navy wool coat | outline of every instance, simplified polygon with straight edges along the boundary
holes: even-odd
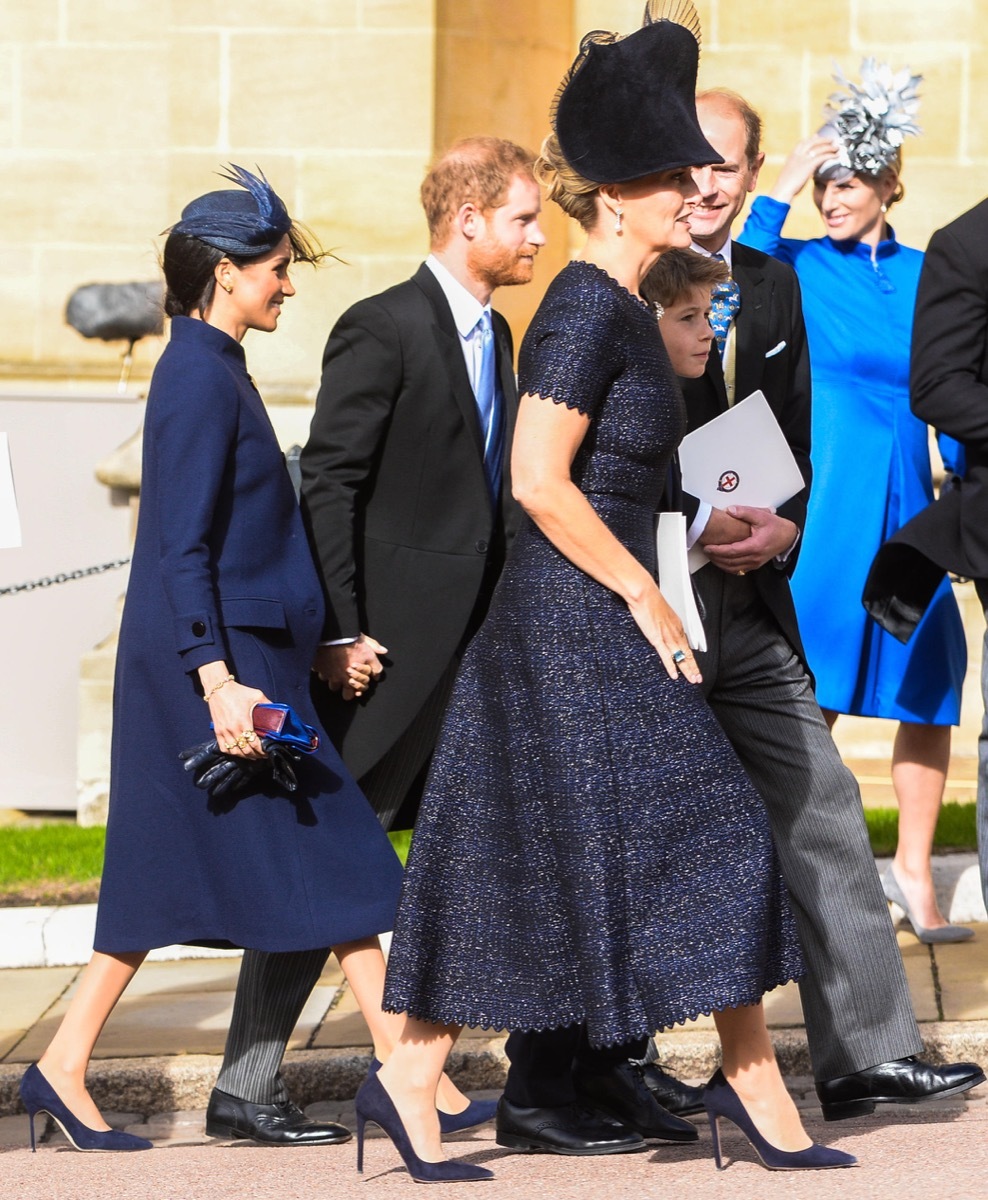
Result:
[[[263,785],[231,798],[211,799],[184,770],[178,752],[210,737],[208,710],[202,699],[196,667],[223,658],[240,683],[261,689],[272,700],[291,703],[308,723],[318,724],[308,694],[308,675],[324,618],[322,594],[284,462],[263,404],[246,369],[243,348],[227,334],[199,320],[175,317],[170,340],[152,379],[145,424],[140,515],[117,656],[109,816],[95,945],[102,952],[136,951],[174,943],[239,946],[271,951],[314,949],[391,929],[400,887],[401,867],[372,811],[326,737],[299,768],[299,791],[290,799]]]

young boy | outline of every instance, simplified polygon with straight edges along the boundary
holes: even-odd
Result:
[[[709,322],[712,287],[729,279],[725,263],[685,249],[673,249],[662,255],[646,276],[641,288],[643,297],[656,307],[663,341],[676,374],[684,378],[697,378],[703,374],[714,335]]]

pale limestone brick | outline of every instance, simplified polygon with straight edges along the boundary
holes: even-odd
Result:
[[[360,0],[278,0],[276,5],[269,0],[171,0],[171,20],[174,27],[211,27],[280,30],[352,29],[359,24],[361,10],[364,6]]]
[[[60,0],[5,0],[0,7],[0,41],[12,40],[24,42],[37,41],[52,41],[58,36],[60,28]]]
[[[221,38],[216,32],[195,31],[171,34],[167,44],[169,147],[174,148],[213,148],[218,146],[221,133]]]
[[[5,160],[0,175],[0,211],[4,212],[0,240],[4,244],[24,242],[31,245],[88,243],[96,247],[106,244],[145,244],[161,228],[159,191],[164,181],[164,159],[160,156],[146,157],[132,154],[94,155],[66,149],[62,155],[18,155]]]
[[[433,80],[432,38],[425,33],[355,32],[343,38],[320,32],[307,35],[244,35],[231,38],[231,94],[229,124],[231,142],[260,149],[291,147],[301,152],[309,149],[404,150],[416,145],[427,145],[432,123]]]
[[[361,0],[359,7],[359,25],[365,28],[432,28],[436,6],[432,0]]]
[[[905,3],[891,3],[887,0],[856,0],[855,7],[857,15],[853,36],[862,47],[894,41],[901,46],[911,44],[920,50],[931,43],[946,41],[962,44],[978,37],[988,14],[984,0],[938,0],[934,3],[916,0]]]
[[[341,257],[349,262],[356,256],[402,254],[426,241],[426,226],[419,200],[419,189],[428,164],[428,151],[424,146],[421,152],[406,154],[381,153],[373,155],[334,153],[308,157],[299,167],[298,190],[298,211],[304,220],[319,236],[324,246],[337,248]]]
[[[83,149],[94,156],[116,151],[167,147],[167,57],[159,48],[152,53],[146,45],[122,43],[114,48],[81,46],[24,47],[22,55],[22,145],[33,150]]]
[[[109,42],[118,43],[131,40],[154,41],[159,38],[163,25],[163,9],[155,3],[143,3],[132,0],[77,0],[62,0],[65,12],[64,33],[67,41],[88,43]]]
[[[798,54],[811,49],[816,53],[843,54],[848,46],[851,32],[851,7],[849,1],[796,3],[791,0],[759,0],[758,4],[744,3],[721,3],[718,8],[716,35],[719,48],[737,47],[741,51],[748,47],[757,48],[759,53]]]

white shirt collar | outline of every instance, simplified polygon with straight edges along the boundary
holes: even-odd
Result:
[[[481,305],[477,298],[462,285],[436,256],[430,254],[425,261],[425,265],[431,270],[440,285],[449,304],[455,325],[462,338],[468,338],[484,311],[490,311],[490,305]]]
[[[732,258],[733,240],[729,238],[717,253],[720,254],[727,266],[729,271],[732,271]],[[696,252],[708,257],[714,257],[711,252],[697,243],[693,242],[690,247]]]

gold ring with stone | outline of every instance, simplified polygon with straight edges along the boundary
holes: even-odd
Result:
[[[256,739],[256,735],[255,730],[253,728],[243,731],[242,736],[247,743],[253,743]]]
[[[739,577],[743,577],[746,573],[743,569],[739,569],[737,573]]]
[[[226,745],[225,748],[226,751],[229,752],[237,748],[237,742],[231,742]]]

